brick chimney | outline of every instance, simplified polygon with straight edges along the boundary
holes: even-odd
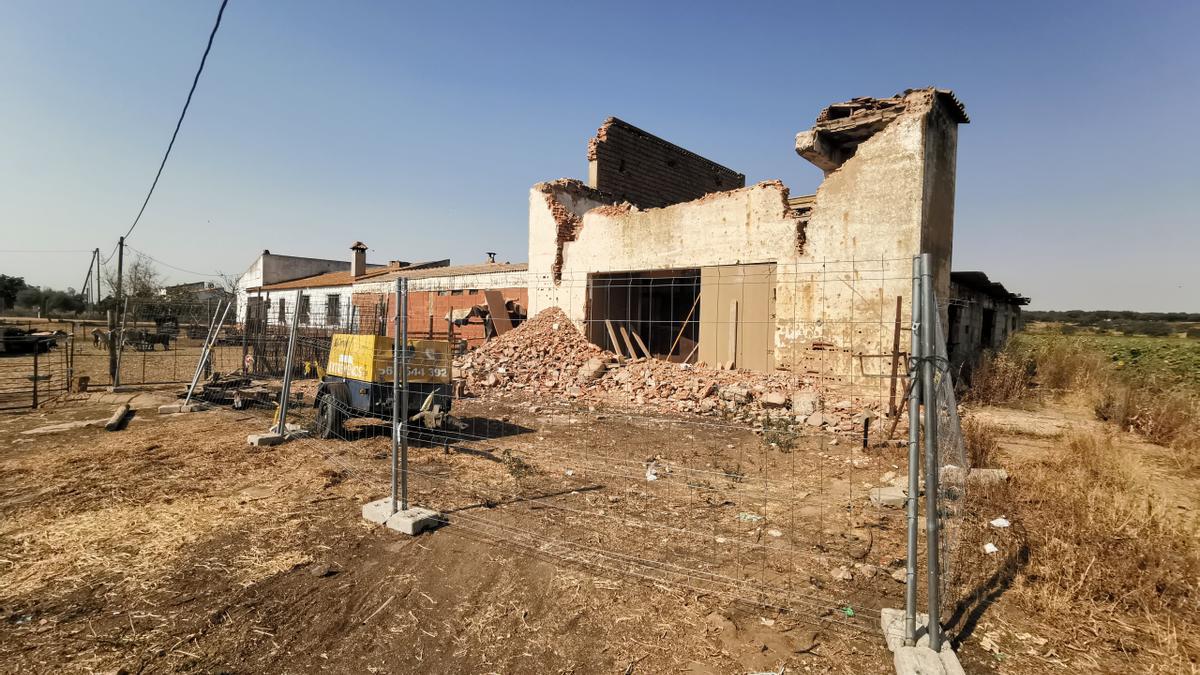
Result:
[[[366,262],[366,256],[367,246],[360,241],[357,241],[350,247],[352,252],[351,267],[351,271],[352,277],[357,278],[363,276],[366,272],[367,267]]]

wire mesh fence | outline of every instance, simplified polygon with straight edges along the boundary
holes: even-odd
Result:
[[[0,410],[34,409],[69,390],[72,371],[73,339],[70,334],[45,331],[34,332],[21,330],[4,329],[0,337]]]
[[[951,373],[951,364],[946,347],[945,332],[941,323],[939,313],[935,312],[935,352],[931,365],[934,371],[936,418],[936,441],[938,465],[937,500],[940,525],[940,604],[943,616],[949,616],[960,599],[957,592],[958,581],[963,572],[959,567],[961,532],[967,507],[967,492],[970,467],[958,411],[954,382]]]
[[[910,376],[912,260],[829,261],[811,265],[528,278],[529,318],[513,328],[495,316],[471,317],[453,309],[429,322],[426,297],[402,290],[354,299],[375,311],[346,313],[344,301],[302,291],[242,306],[230,321],[242,343],[210,356],[214,373],[238,373],[229,386],[203,381],[195,397],[256,410],[263,428],[304,430],[293,439],[381,495],[393,494],[392,479],[400,481],[399,509],[411,504],[434,510],[441,521],[499,544],[625,579],[676,586],[724,601],[770,606],[837,631],[876,631],[882,607],[904,607],[906,546],[907,400],[914,388]],[[956,482],[955,467],[966,467],[951,385],[943,368],[936,382],[940,473],[949,479],[939,483],[942,561],[953,570],[956,508],[965,480]],[[283,374],[291,374],[285,429],[278,425]],[[460,334],[472,318],[489,339],[466,340]],[[386,461],[388,440],[402,445],[394,471]]]

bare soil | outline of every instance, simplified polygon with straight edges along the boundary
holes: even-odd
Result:
[[[803,669],[818,672],[891,673],[891,658],[878,634],[877,609],[900,606],[903,586],[889,576],[904,553],[900,513],[869,506],[865,489],[898,465],[891,455],[863,453],[845,439],[807,437],[773,445],[749,429],[619,413],[542,407],[519,397],[466,402],[456,410],[472,435],[449,448],[418,444],[411,449],[413,502],[448,512],[448,525],[413,539],[367,523],[359,514],[363,503],[387,495],[389,438],[362,428],[351,440],[294,442],[274,448],[250,448],[245,435],[267,429],[268,411],[219,411],[158,417],[153,395],[138,395],[135,416],[118,433],[87,425],[110,414],[119,395],[94,394],[41,411],[0,417],[0,672],[736,672]]]

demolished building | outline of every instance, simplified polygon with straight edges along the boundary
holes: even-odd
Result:
[[[829,386],[852,385],[856,396],[882,399],[906,349],[910,301],[912,256],[930,253],[943,326],[948,320],[958,126],[969,122],[964,107],[951,91],[927,87],[884,99],[860,98],[826,107],[812,128],[797,134],[795,152],[825,172],[816,194],[794,198],[779,180],[745,186],[744,175],[612,117],[588,144],[588,182],[564,179],[535,184],[529,194],[530,315],[557,306],[596,344],[619,353],[624,333],[636,333],[657,359],[702,361],[711,366],[768,371],[785,370]]]

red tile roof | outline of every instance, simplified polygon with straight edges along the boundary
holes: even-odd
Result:
[[[366,282],[387,282],[403,276],[410,279],[419,279],[500,272],[525,272],[529,266],[525,263],[482,263],[478,264],[401,270],[385,267],[370,269],[362,276],[354,278],[349,270],[325,273],[267,285],[252,290],[273,291],[346,286]]]

